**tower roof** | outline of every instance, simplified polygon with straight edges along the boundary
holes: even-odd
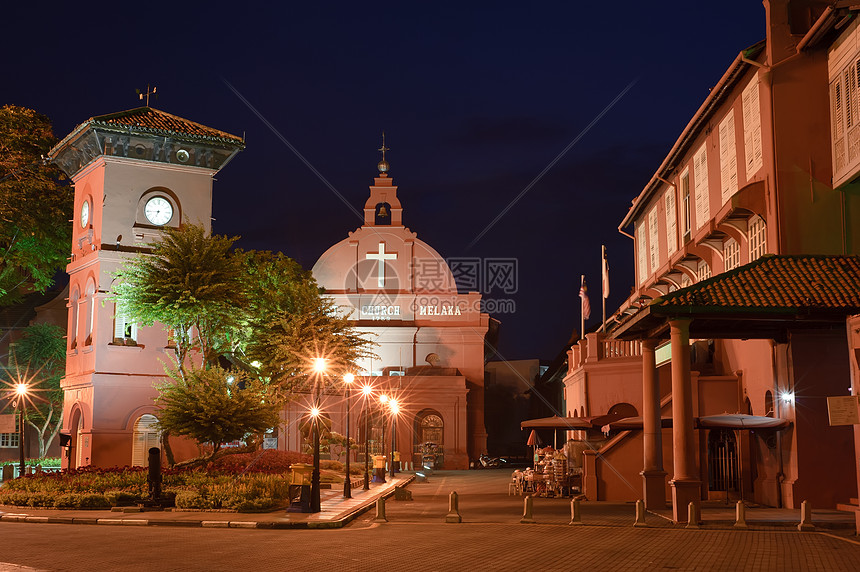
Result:
[[[163,111],[148,107],[140,107],[134,109],[93,117],[84,124],[92,124],[104,127],[119,126],[130,126],[136,131],[152,133],[161,133],[176,136],[225,141],[245,145],[241,137],[200,124]]]

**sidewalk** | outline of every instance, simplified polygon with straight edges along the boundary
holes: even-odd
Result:
[[[364,491],[360,486],[352,489],[352,499],[344,499],[341,488],[321,489],[321,513],[288,513],[283,509],[265,513],[243,513],[212,511],[199,511],[175,509],[138,511],[133,507],[123,507],[128,513],[118,507],[113,510],[65,510],[4,506],[0,506],[0,522],[141,526],[166,526],[224,528],[250,528],[273,529],[300,528],[310,529],[321,528],[340,528],[365,511],[372,508],[378,498],[393,495],[395,487],[407,484],[415,478],[412,473],[402,473],[392,479],[389,475],[386,483],[377,484],[371,483],[369,491]]]

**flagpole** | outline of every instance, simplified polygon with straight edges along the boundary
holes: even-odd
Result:
[[[606,258],[606,249],[605,245],[601,245],[601,273],[602,277],[601,284],[602,314],[602,331],[605,335],[606,329]]]
[[[581,298],[581,339],[585,339],[585,316],[583,298]],[[581,276],[581,293],[582,291],[582,287],[585,283],[585,276],[583,273]]]

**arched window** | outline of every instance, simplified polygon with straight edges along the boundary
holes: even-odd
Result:
[[[774,417],[775,415],[773,404],[774,406],[773,399],[773,394],[769,389],[765,395],[765,415],[769,417]]]
[[[613,415],[617,415],[625,417],[633,417],[638,416],[638,412],[634,406],[628,403],[619,403],[614,405],[609,409],[608,414]]]
[[[724,270],[727,271],[731,270],[740,266],[740,249],[739,245],[735,239],[730,237],[723,243],[723,250]]]
[[[85,450],[83,433],[84,427],[83,415],[79,411],[78,416],[77,423],[75,426],[75,466],[76,468],[84,466],[89,463],[84,454]]]
[[[444,423],[440,414],[435,411],[424,411],[416,419],[416,436],[418,444],[431,443],[438,445],[442,445],[444,436]]]
[[[155,426],[158,420],[154,415],[146,414],[138,418],[134,425],[133,437],[132,466],[137,466],[148,467],[148,455],[149,449],[153,447],[160,448],[160,435]]]
[[[757,215],[750,219],[749,224],[749,231],[748,235],[749,241],[749,258],[750,262],[754,261],[766,253],[766,225],[761,217]]]
[[[711,277],[711,269],[705,260],[701,260],[698,262],[697,273],[697,277],[698,281],[702,281],[707,279]]]
[[[85,335],[85,340],[84,344],[88,346],[93,344],[93,340],[92,339],[95,315],[95,286],[91,279],[87,285],[85,302],[86,306],[85,313],[86,324]]]
[[[76,287],[72,292],[70,297],[69,312],[70,316],[69,317],[69,349],[72,350],[77,347],[79,316],[79,292]]]

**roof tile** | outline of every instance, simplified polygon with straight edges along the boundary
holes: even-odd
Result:
[[[147,130],[178,134],[188,136],[225,140],[235,143],[244,143],[242,138],[150,107],[142,107],[134,109],[90,118],[89,122],[103,125],[126,126],[138,127]]]
[[[807,309],[860,310],[860,256],[810,255],[767,255],[753,262],[653,300],[651,307],[703,307],[749,309]]]

